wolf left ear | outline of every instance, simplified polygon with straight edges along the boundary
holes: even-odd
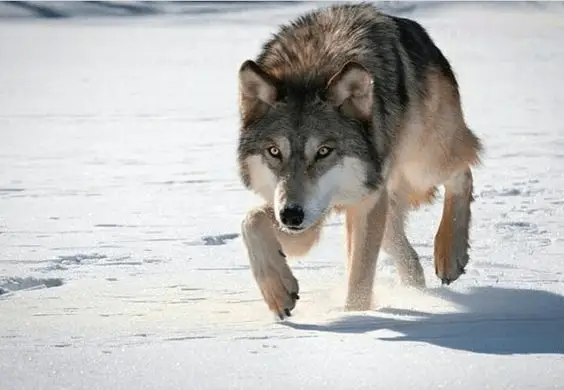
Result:
[[[332,77],[328,83],[327,88],[327,99],[336,107],[342,107],[343,111],[346,115],[368,120],[372,118],[373,94],[373,80],[371,75],[366,68],[354,61],[350,61],[343,66],[343,68]]]

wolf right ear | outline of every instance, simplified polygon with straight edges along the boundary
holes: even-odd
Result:
[[[239,90],[241,109],[244,118],[248,117],[250,113],[254,116],[265,112],[267,108],[275,102],[277,94],[276,88],[270,76],[263,71],[253,60],[247,60],[241,66],[239,72]]]
[[[363,119],[372,119],[373,93],[373,80],[371,75],[366,68],[354,61],[350,61],[343,66],[343,68],[332,77],[328,83],[327,88],[327,96],[329,101],[336,107],[342,107],[343,112],[347,115]]]

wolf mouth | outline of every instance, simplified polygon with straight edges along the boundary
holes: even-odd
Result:
[[[302,227],[294,227],[290,226],[280,225],[280,229],[289,233],[293,234],[297,234],[302,232],[306,230],[306,228]]]

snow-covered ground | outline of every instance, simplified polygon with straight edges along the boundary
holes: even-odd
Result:
[[[397,286],[394,266],[384,253],[379,261],[375,311],[364,313],[344,313],[345,273],[342,220],[332,219],[319,246],[306,258],[293,261],[302,297],[290,321],[277,322],[267,309],[252,278],[238,230],[245,210],[257,201],[239,182],[234,160],[238,127],[236,73],[241,62],[256,54],[263,39],[280,23],[313,5],[281,5],[228,13],[193,15],[161,15],[138,18],[52,19],[4,18],[0,22],[0,390],[41,389],[527,389],[564,388],[564,6],[467,4],[423,5],[403,14],[423,22],[452,63],[459,78],[467,120],[486,145],[484,164],[475,174],[471,262],[466,275],[449,287],[441,287],[433,272],[431,243],[440,218],[440,202],[411,216],[409,233],[423,260],[429,290],[419,294]]]

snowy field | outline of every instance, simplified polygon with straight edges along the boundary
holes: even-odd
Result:
[[[301,298],[290,320],[277,322],[264,304],[250,272],[239,232],[241,216],[258,200],[241,186],[234,161],[238,127],[236,73],[242,61],[257,54],[261,42],[281,23],[314,5],[292,4],[216,13],[53,19],[8,16],[0,19],[0,389],[552,389],[564,389],[564,6],[467,3],[408,7],[401,13],[424,24],[453,65],[459,79],[467,121],[486,144],[485,164],[475,172],[471,261],[463,278],[447,288],[433,274],[432,242],[441,214],[440,202],[411,215],[409,234],[422,257],[429,289],[418,294],[398,286],[394,265],[384,253],[379,260],[374,312],[343,313],[346,278],[342,219],[331,220],[319,245],[307,258],[291,261],[301,287]]]

